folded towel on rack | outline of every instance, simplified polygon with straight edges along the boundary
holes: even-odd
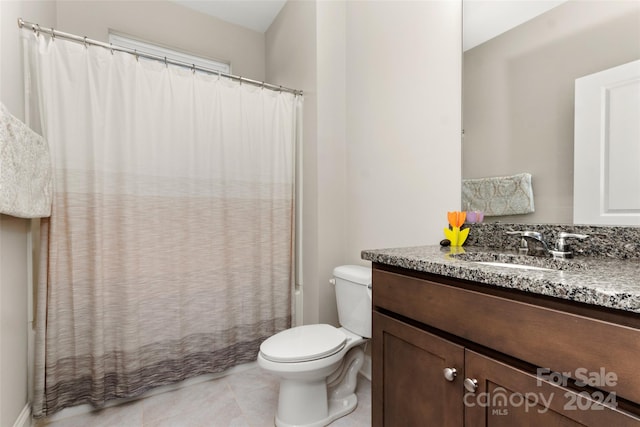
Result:
[[[11,114],[4,105],[0,102],[0,213],[23,218],[37,218],[51,216],[52,191],[51,179],[52,175],[51,161],[48,144],[44,139]]]
[[[462,209],[484,212],[485,216],[499,216],[531,213],[535,211],[533,193],[531,182],[531,173],[523,173],[510,176],[491,177],[475,179],[462,179]]]

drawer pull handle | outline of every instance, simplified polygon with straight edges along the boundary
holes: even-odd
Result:
[[[478,382],[476,379],[466,378],[464,381],[464,386],[467,391],[471,393],[473,393],[477,390],[478,386]]]
[[[454,368],[445,368],[443,371],[444,376],[447,381],[454,381],[457,375],[457,370]]]

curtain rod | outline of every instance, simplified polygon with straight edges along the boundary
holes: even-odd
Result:
[[[118,51],[134,55],[137,57],[141,57],[187,68],[217,75],[237,81],[241,83],[245,83],[276,91],[286,92],[302,96],[303,91],[258,81],[235,75],[219,72],[219,71],[196,65],[155,55],[137,51],[137,50],[116,46],[110,43],[106,43],[80,36],[64,32],[50,28],[42,27],[38,24],[25,21],[21,18],[18,18],[18,28],[29,27],[37,34],[41,32],[49,35],[53,38],[58,37],[89,45],[99,46],[114,51]]]

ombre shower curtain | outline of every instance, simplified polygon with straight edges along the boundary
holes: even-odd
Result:
[[[51,218],[42,222],[41,255],[37,302],[36,358],[34,415],[47,416],[63,408],[85,402],[100,407],[110,399],[136,396],[152,388],[202,374],[219,372],[238,364],[255,360],[262,340],[291,325],[293,278],[294,204],[294,157],[302,97],[253,86],[95,46],[91,46],[23,31],[28,98],[50,146],[54,170],[54,201]]]

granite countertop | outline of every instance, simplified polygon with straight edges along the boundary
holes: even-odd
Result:
[[[367,250],[362,251],[362,259],[383,264],[501,287],[515,289],[538,294],[626,311],[640,313],[640,259],[620,259],[589,257],[579,257],[569,260],[540,259],[504,252],[499,255],[497,250],[478,247],[451,248],[436,246],[415,247]],[[519,269],[480,264],[473,261],[509,261],[509,258],[525,259],[528,265],[546,267],[552,266],[552,270]]]

